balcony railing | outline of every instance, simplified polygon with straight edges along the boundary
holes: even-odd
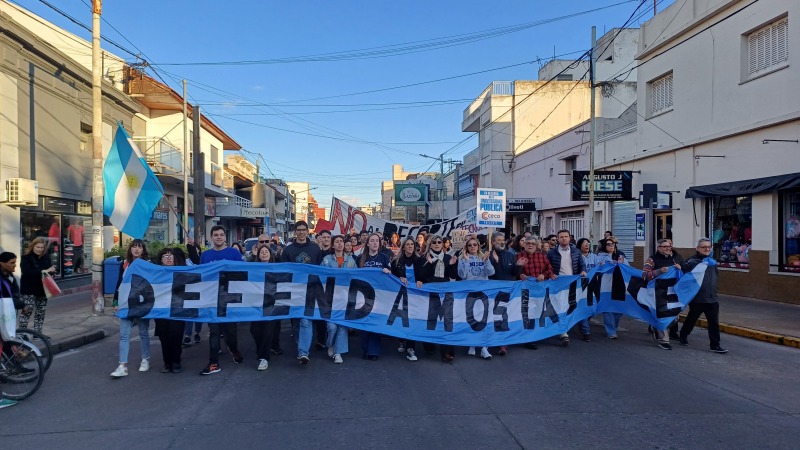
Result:
[[[149,137],[137,137],[132,139],[143,154],[147,162],[156,173],[171,174],[183,174],[183,156],[181,150],[162,139]]]
[[[234,205],[241,207],[248,208],[252,208],[252,201],[242,197],[234,195],[230,197],[218,197],[216,200],[216,204],[218,208],[223,207]]]
[[[494,81],[463,111],[463,120],[466,124],[472,122],[476,116],[480,114],[484,102],[494,96],[504,96],[513,95],[514,87],[513,81]]]

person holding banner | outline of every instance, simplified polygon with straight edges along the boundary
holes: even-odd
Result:
[[[490,276],[494,275],[495,271],[493,266],[490,262],[488,253],[484,254],[480,247],[480,243],[477,238],[473,237],[467,240],[464,250],[458,260],[458,265],[457,269],[459,277],[463,280],[488,280]],[[493,357],[486,346],[481,348],[480,355],[483,359],[490,359]],[[468,355],[474,356],[476,352],[475,346],[471,346],[468,350]]]
[[[309,228],[307,222],[300,220],[295,223],[295,240],[291,245],[287,245],[281,254],[280,262],[295,263],[317,265],[322,261],[322,255],[319,247],[308,239]],[[298,360],[302,366],[310,363],[309,352],[313,337],[313,333],[312,320],[305,318],[296,319],[292,319],[293,331],[297,341]]]
[[[250,332],[256,345],[256,350],[258,362],[257,369],[259,371],[267,370],[269,366],[270,352],[274,345],[275,336],[280,333],[280,320],[273,320],[265,321],[252,321],[250,324]],[[260,263],[272,263],[275,261],[267,240],[266,243],[259,243],[252,253],[254,257],[253,262]]]
[[[425,255],[425,261],[422,267],[422,273],[420,279],[423,284],[428,283],[448,282],[457,277],[456,257],[445,253],[443,247],[443,238],[439,235],[433,235],[428,239],[429,247]],[[440,349],[440,354],[443,362],[450,363],[454,360],[454,346],[441,344]],[[435,344],[425,343],[424,346],[426,353],[431,354],[435,351]]]
[[[326,343],[328,356],[332,358],[335,364],[343,364],[342,354],[349,352],[348,340],[349,328],[330,322],[326,322],[327,326],[327,339]],[[332,253],[325,256],[320,265],[324,267],[352,269],[357,268],[357,264],[353,257],[344,253],[345,236],[337,235],[332,240]]]
[[[33,311],[34,317],[34,329],[41,333],[47,305],[47,296],[44,289],[43,280],[43,272],[47,272],[48,276],[56,271],[56,267],[52,263],[50,257],[46,252],[47,240],[41,236],[32,240],[29,244],[26,251],[21,260],[21,271],[20,288],[21,298],[27,309],[19,314],[19,327],[27,328],[31,313],[26,311]]]
[[[492,236],[492,249],[490,253],[490,261],[494,269],[494,274],[488,277],[493,280],[513,281],[517,279],[515,266],[516,256],[514,252],[506,248],[505,235],[501,232],[495,232]]]
[[[162,353],[162,357],[164,365],[160,373],[180,373],[182,370],[181,362],[182,346],[182,338],[185,325],[184,321],[169,319],[155,319],[155,335],[159,337]],[[182,250],[176,247],[168,247],[161,250],[156,259],[156,263],[165,266],[186,266],[186,257]]]
[[[601,264],[609,263],[610,264],[616,264],[629,265],[624,253],[617,249],[617,240],[614,236],[609,236],[601,241],[603,249],[597,255]],[[604,326],[608,338],[614,340],[618,339],[617,332],[622,313],[606,312],[603,315]]]
[[[407,237],[403,243],[401,250],[391,263],[391,270],[392,274],[399,278],[404,285],[409,285],[419,287],[423,286],[420,280],[422,272],[423,259],[416,255],[416,244],[413,238]],[[401,340],[398,349],[398,353],[406,353],[406,358],[410,361],[417,361],[416,350],[416,342],[412,340]]]
[[[572,237],[569,230],[563,229],[556,234],[558,245],[546,254],[554,271],[558,271],[558,275],[565,275],[569,276],[574,275],[586,276],[585,266],[579,250],[575,246],[571,244]],[[563,346],[568,346],[570,342],[569,337],[567,333],[561,333],[560,338]],[[589,333],[588,320],[586,324],[581,323],[581,330],[584,336],[584,341]]]
[[[243,363],[243,357],[238,348],[238,338],[237,323],[233,322],[209,323],[209,364],[200,372],[202,376],[220,372],[219,357],[221,343],[220,339],[223,332],[225,341],[235,364]],[[214,225],[210,232],[213,247],[203,252],[200,258],[200,264],[208,264],[217,261],[227,260],[243,262],[243,254],[238,250],[227,246],[225,228],[220,225]]]
[[[698,292],[689,304],[689,311],[683,325],[680,330],[679,341],[681,346],[688,346],[688,336],[692,331],[697,320],[701,314],[705,315],[708,325],[708,333],[710,341],[710,352],[723,354],[728,352],[720,346],[719,315],[719,307],[717,290],[718,276],[718,267],[715,261],[711,258],[712,244],[709,238],[702,238],[697,242],[696,254],[688,259],[681,269],[685,273],[691,272],[698,264],[704,261],[708,262],[702,283]]]
[[[673,251],[671,239],[659,239],[657,242],[657,251],[646,260],[643,266],[642,278],[646,281],[650,281],[667,272],[671,266],[680,271],[683,261],[681,256]],[[648,331],[659,348],[666,350],[672,350],[670,343],[670,339],[679,340],[677,319],[669,326],[669,333],[665,330],[658,330],[649,324]]]
[[[109,375],[113,378],[120,378],[128,375],[128,370],[127,365],[130,346],[130,332],[134,324],[134,320],[125,318],[120,318],[119,353],[119,366]],[[150,259],[143,241],[140,239],[134,239],[130,243],[126,252],[126,256],[120,271],[112,305],[116,314],[118,311],[118,303],[119,287],[122,282],[124,272],[135,260],[140,258],[146,261]],[[149,371],[150,345],[149,329],[150,319],[140,318],[135,321],[138,326],[141,345],[142,358],[139,370],[141,372]]]
[[[381,268],[384,273],[390,273],[391,265],[389,257],[381,251],[382,234],[378,233],[372,233],[368,238],[366,242],[366,247],[362,252],[358,262],[359,268]],[[363,358],[372,361],[378,360],[380,356],[380,341],[381,335],[379,334],[366,331],[362,331],[362,342]]]
[[[539,251],[539,241],[534,237],[526,239],[522,236],[524,240],[525,250],[517,254],[516,259],[516,266],[517,276],[519,280],[524,281],[530,278],[534,281],[542,281],[556,278],[549,260],[543,253]],[[523,345],[528,349],[535,350],[539,347],[535,342],[530,342]]]
[[[595,267],[603,264],[598,255],[591,252],[591,241],[587,238],[580,238],[577,242],[576,246],[579,250],[585,267],[585,271],[588,272]],[[584,342],[591,342],[590,323],[590,317],[580,321],[580,325],[582,332]]]

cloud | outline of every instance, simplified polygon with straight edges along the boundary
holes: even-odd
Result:
[[[262,91],[266,88],[264,86],[260,85],[256,85],[252,87],[252,90],[257,91]]]
[[[364,206],[365,204],[360,198],[355,196],[349,195],[337,195],[337,199],[338,198],[346,203],[350,204],[352,206]]]

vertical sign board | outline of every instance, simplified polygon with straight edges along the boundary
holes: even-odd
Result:
[[[477,227],[484,227],[505,228],[506,204],[507,201],[505,189],[478,188],[477,201]]]
[[[644,241],[645,239],[646,227],[645,223],[646,223],[645,217],[646,217],[644,213],[637,213],[635,217],[636,229],[636,234],[635,241]]]

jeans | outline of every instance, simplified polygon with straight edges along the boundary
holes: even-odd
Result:
[[[133,320],[121,318],[120,323],[119,350],[119,362],[126,365],[128,361],[128,355],[130,348],[130,334],[133,324]],[[138,326],[142,349],[142,359],[150,359],[150,342],[149,329],[150,319],[138,319],[137,324]]]
[[[693,302],[689,304],[689,311],[683,325],[680,330],[680,337],[685,340],[693,329],[697,320],[701,314],[704,314],[708,325],[708,333],[710,341],[710,348],[714,349],[720,346],[719,316],[719,303],[695,303]]]
[[[186,322],[184,330],[184,336],[191,337],[192,333],[192,330],[193,326],[196,334],[200,333],[202,329],[203,322]]]
[[[579,323],[582,335],[590,335],[591,333],[590,322],[590,318],[586,318],[588,319],[581,320]]]
[[[603,314],[603,319],[606,332],[608,336],[617,336],[617,329],[619,325],[619,322],[623,314],[607,312]]]
[[[298,320],[292,320],[295,338],[297,342],[298,356],[308,356],[313,336],[313,329],[312,322],[310,319],[302,318]]]
[[[333,349],[333,354],[344,354],[349,351],[348,340],[348,328],[343,326],[328,322],[327,325],[327,338],[326,347]]]
[[[229,350],[233,353],[239,353],[238,344],[237,323],[209,323],[209,329],[210,333],[209,338],[209,348],[210,352],[209,357],[209,363],[218,364],[219,360],[219,352],[221,347],[220,334],[224,333],[225,341]]]

